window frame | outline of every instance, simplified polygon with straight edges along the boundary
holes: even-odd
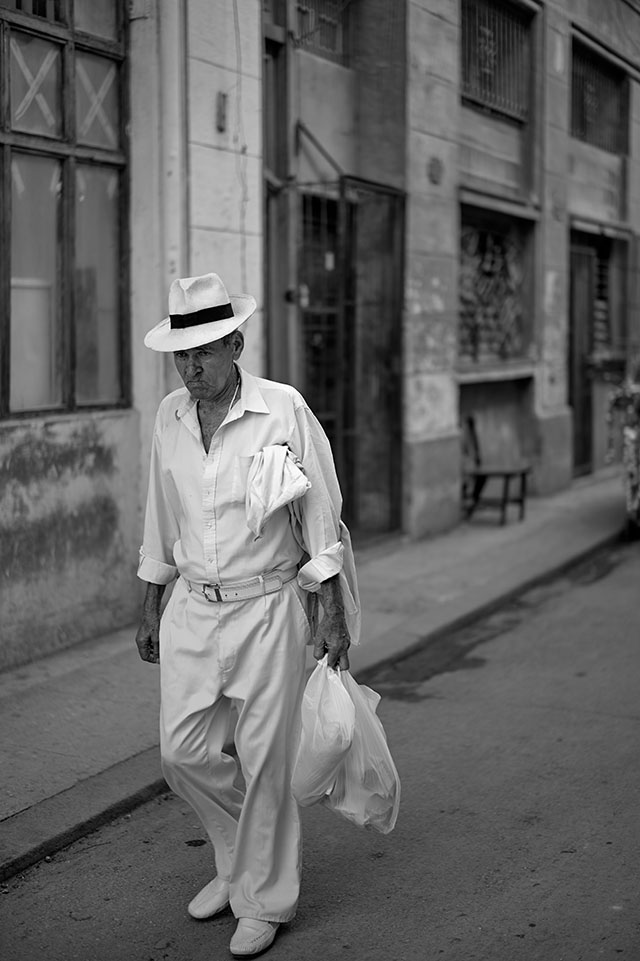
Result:
[[[488,370],[508,370],[514,366],[520,366],[530,364],[535,345],[536,334],[535,321],[536,308],[535,275],[537,229],[536,221],[487,207],[477,207],[463,203],[460,207],[459,218],[459,264],[462,269],[464,235],[467,230],[476,231],[478,235],[493,235],[508,244],[514,236],[520,253],[519,264],[522,270],[522,278],[518,293],[518,303],[522,312],[519,332],[522,341],[521,350],[502,354],[479,349],[485,339],[484,334],[486,312],[482,314],[481,323],[476,325],[480,332],[480,337],[476,345],[468,350],[462,351],[463,328],[468,328],[466,321],[468,314],[463,308],[463,284],[458,287],[457,368],[459,372],[480,372]]]
[[[524,0],[462,0],[461,5],[460,38],[460,93],[462,102],[477,110],[522,126],[530,124],[533,120],[533,91],[536,69],[536,19],[540,11],[537,6]],[[477,9],[481,7],[502,15],[503,19],[511,16],[513,22],[522,28],[527,41],[525,72],[526,70],[525,94],[521,108],[498,104],[496,99],[490,98],[470,89],[470,82],[466,79],[465,70],[467,66],[465,50],[465,8],[467,4]]]
[[[62,23],[0,6],[0,198],[0,264],[5,265],[0,277],[0,421],[31,418],[47,414],[63,414],[127,408],[131,406],[131,357],[129,331],[129,257],[130,241],[128,220],[130,187],[129,167],[128,25],[124,0],[115,0],[117,13],[117,39],[113,40],[74,30],[72,26],[73,0],[61,0]],[[61,403],[25,410],[10,410],[11,266],[11,234],[12,204],[11,157],[13,151],[60,161],[62,189],[56,254],[60,263],[60,285],[56,306],[59,335],[56,353],[60,365]],[[76,389],[74,258],[75,246],[75,171],[80,162],[117,172],[119,188],[116,211],[119,241],[118,262],[118,323],[117,334],[119,397],[110,402],[78,403],[75,397]],[[11,130],[9,39],[12,29],[62,45],[61,109],[63,122],[61,136],[57,138]],[[119,146],[115,149],[77,144],[76,132],[75,50],[107,57],[115,62],[118,75]]]
[[[630,74],[621,64],[606,56],[606,54],[595,49],[591,43],[584,42],[581,37],[573,35],[571,39],[570,104],[569,131],[571,138],[616,156],[628,157],[630,153]],[[602,140],[588,136],[586,120],[580,120],[585,132],[578,132],[579,119],[575,114],[577,105],[576,80],[576,64],[581,61],[583,65],[589,65],[610,81],[617,85],[619,97],[619,110],[618,125],[615,131],[615,145],[605,146]]]

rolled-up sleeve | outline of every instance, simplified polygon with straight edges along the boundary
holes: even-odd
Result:
[[[299,458],[311,486],[300,501],[300,513],[303,543],[310,560],[300,570],[299,583],[309,591],[311,582],[320,583],[342,571],[343,559],[340,531],[340,517],[342,506],[342,498],[329,441],[321,425],[311,410],[306,405],[302,404],[295,409],[296,425],[289,445]]]
[[[309,408],[304,405],[296,409],[296,429],[290,443],[294,452],[300,459],[311,486],[298,503],[303,545],[310,559],[298,571],[298,582],[302,588],[312,593],[318,592],[323,582],[335,576],[339,576],[347,625],[352,643],[358,644],[360,639],[360,601],[352,546],[348,529],[341,520],[342,498],[329,441],[319,422]]]
[[[176,578],[178,573],[173,554],[173,546],[178,538],[178,523],[162,481],[161,440],[161,418],[159,412],[154,431],[150,465],[149,482],[145,515],[144,532],[137,575],[143,581],[158,584],[168,584]]]

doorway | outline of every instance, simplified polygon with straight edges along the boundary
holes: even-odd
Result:
[[[300,239],[298,257],[301,386],[303,394],[323,425],[331,441],[344,499],[344,517],[359,540],[398,529],[401,521],[401,460],[402,264],[403,196],[400,192],[344,176],[333,185],[309,185],[300,191]]]
[[[573,473],[577,476],[591,472],[593,461],[593,432],[592,389],[590,373],[590,362],[592,350],[592,333],[594,325],[594,312],[597,258],[594,247],[572,243],[570,253],[570,308],[568,370],[568,401],[573,413]]]

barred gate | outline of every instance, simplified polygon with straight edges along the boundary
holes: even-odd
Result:
[[[311,184],[300,188],[300,228],[298,266],[303,392],[331,440],[344,498],[344,515],[349,526],[360,539],[399,528],[401,501],[401,346],[403,217],[404,199],[400,192],[345,176],[331,184]]]

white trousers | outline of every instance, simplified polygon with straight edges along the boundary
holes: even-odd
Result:
[[[160,633],[161,702],[160,735],[163,773],[170,787],[194,808],[213,844],[218,876],[230,882],[230,905],[235,916],[279,922],[290,921],[296,912],[301,877],[301,840],[298,808],[289,790],[299,731],[300,703],[304,684],[305,646],[310,641],[310,629],[302,598],[304,593],[294,579],[276,593],[239,602],[211,603],[179,579],[164,613]],[[239,708],[234,740],[245,784],[245,792],[234,786],[237,770],[235,759],[222,751],[228,734],[232,703]]]

